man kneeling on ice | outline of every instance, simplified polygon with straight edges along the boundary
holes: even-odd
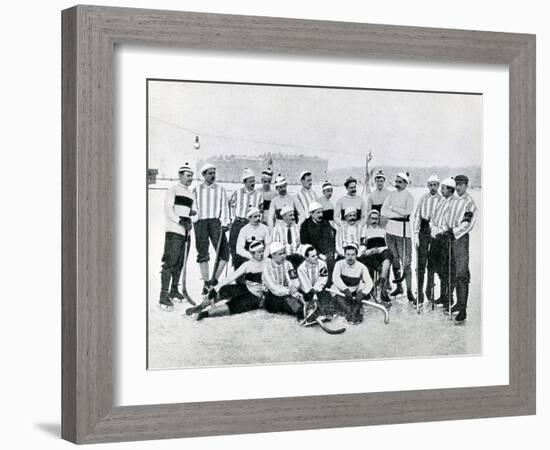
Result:
[[[331,290],[339,304],[347,322],[354,325],[361,323],[363,319],[362,306],[362,301],[368,298],[373,287],[373,283],[366,266],[357,260],[359,246],[354,242],[344,244],[343,248],[344,252],[344,259],[338,261],[335,265],[333,273],[333,285]]]
[[[317,250],[311,245],[307,244],[302,247],[302,253],[305,259],[303,263],[299,266],[297,270],[299,281],[300,291],[306,301],[310,301],[316,298],[322,311],[325,313],[334,311],[326,311],[331,308],[331,295],[325,289],[328,279],[328,270],[326,262],[318,258]]]
[[[197,320],[209,317],[216,317],[242,313],[254,310],[260,308],[263,302],[263,295],[262,274],[266,261],[264,258],[264,244],[260,241],[255,241],[250,244],[249,249],[252,258],[244,263],[235,271],[226,278],[210,289],[208,296],[211,301],[229,299],[225,304],[215,306],[207,310],[200,310],[201,306],[194,308],[190,308],[187,312],[188,315],[198,310]],[[231,284],[236,280],[244,275],[244,284]]]

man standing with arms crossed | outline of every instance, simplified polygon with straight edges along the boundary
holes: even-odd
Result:
[[[417,264],[418,302],[423,304],[424,298],[424,294],[423,290],[424,284],[424,277],[426,269],[431,238],[431,233],[430,222],[442,198],[439,192],[439,178],[435,175],[431,175],[427,181],[428,192],[422,196],[415,211],[413,226],[417,252]],[[426,296],[429,301],[433,301],[434,273],[429,267],[426,290]]]
[[[182,294],[178,290],[178,285],[184,264],[189,252],[190,242],[190,234],[192,226],[191,217],[197,214],[194,208],[194,197],[192,192],[189,188],[193,180],[193,171],[187,163],[178,169],[179,182],[169,188],[166,194],[164,203],[165,223],[165,237],[164,252],[162,257],[161,286],[159,305],[162,309],[169,311],[173,310],[173,301],[180,302],[185,299],[194,305],[194,303],[187,293],[185,282],[185,272],[183,278]]]
[[[227,239],[225,234],[229,228],[229,216],[227,195],[224,188],[215,183],[216,175],[216,169],[213,164],[207,163],[201,167],[201,174],[205,181],[193,189],[197,212],[195,227],[197,258],[202,278],[204,282],[203,293],[207,295],[209,287],[217,284],[217,280],[229,258],[229,251]],[[209,273],[209,241],[218,251],[215,260],[215,265],[211,280]]]
[[[390,193],[386,198],[382,207],[381,215],[389,219],[386,228],[386,240],[388,247],[393,254],[392,267],[394,276],[394,280],[401,280],[400,265],[400,261],[407,288],[407,297],[410,302],[416,302],[412,289],[411,264],[411,256],[412,250],[410,217],[414,208],[414,200],[411,194],[406,189],[409,183],[409,174],[402,172],[397,174],[395,182],[396,190]],[[394,290],[389,295],[396,296],[403,293],[402,282],[398,281]]]

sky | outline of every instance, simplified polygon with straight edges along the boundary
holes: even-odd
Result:
[[[169,171],[187,161],[194,166],[197,160],[216,155],[229,154],[257,155],[268,152],[298,153],[329,159],[329,169],[364,165],[365,156],[370,150],[373,155],[373,165],[395,165],[404,167],[481,165],[482,127],[482,95],[353,89],[331,89],[327,88],[171,81],[149,81],[149,168],[162,167]],[[199,136],[201,148],[196,151],[193,147],[195,135]]]

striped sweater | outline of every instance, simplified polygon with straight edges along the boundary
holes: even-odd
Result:
[[[300,284],[301,292],[308,293],[312,288],[319,292],[324,288],[328,280],[328,271],[326,263],[319,259],[316,264],[311,264],[307,261],[305,261],[298,267],[297,271]]]
[[[296,272],[293,268],[290,262],[285,260],[280,264],[275,263],[274,261],[270,259],[266,263],[263,270],[262,277],[263,282],[266,289],[276,296],[286,296],[290,294],[290,285],[297,289],[299,286],[299,280]]]
[[[224,226],[228,226],[230,221],[229,209],[226,190],[223,187],[215,183],[208,185],[206,183],[202,183],[195,187],[193,191],[195,198],[197,213],[196,220],[213,219],[219,219],[223,227]]]
[[[422,196],[419,202],[415,211],[413,225],[413,229],[416,234],[420,231],[421,219],[431,221],[440,202],[443,198],[439,192],[432,196],[429,192]]]
[[[229,202],[231,219],[239,218],[247,220],[247,213],[250,207],[255,207],[261,210],[263,207],[263,198],[261,193],[257,190],[247,191],[245,187],[235,190],[230,197]]]

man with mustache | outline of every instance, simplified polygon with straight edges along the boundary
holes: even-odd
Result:
[[[336,203],[334,209],[334,220],[339,227],[344,220],[344,211],[349,208],[355,208],[357,215],[356,219],[362,224],[366,221],[367,213],[367,208],[366,203],[357,193],[357,180],[352,177],[348,177],[344,183],[344,185],[347,191],[346,195],[340,198]]]
[[[289,207],[293,210],[295,215],[294,219],[296,220],[296,216],[298,215],[299,207],[298,203],[295,197],[288,193],[288,185],[287,181],[280,173],[276,178],[275,183],[275,187],[277,191],[277,195],[274,196],[270,204],[267,223],[269,229],[272,231],[276,223],[282,222],[281,211],[284,207]]]
[[[402,267],[407,289],[407,297],[410,303],[416,302],[412,289],[411,263],[412,245],[411,238],[412,238],[410,218],[414,208],[414,200],[410,192],[406,189],[409,183],[409,177],[408,173],[402,172],[397,174],[395,181],[395,186],[396,190],[390,193],[386,198],[382,207],[381,215],[389,219],[386,225],[386,241],[390,250],[393,255],[392,267],[395,280],[401,280],[400,268]],[[398,282],[395,289],[389,295],[396,296],[403,293],[402,283]]]

